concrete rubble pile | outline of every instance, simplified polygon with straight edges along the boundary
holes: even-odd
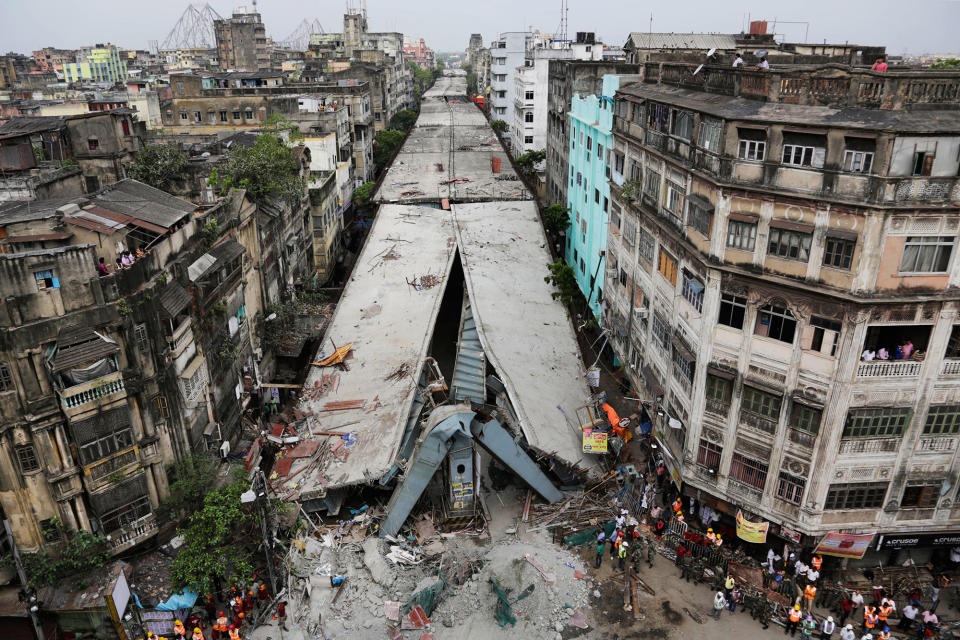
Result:
[[[523,543],[511,540],[491,542],[487,535],[439,534],[402,538],[368,536],[360,541],[343,542],[335,527],[327,532],[319,529],[312,535],[302,535],[293,542],[288,558],[289,630],[284,639],[351,638],[367,639],[402,638],[474,639],[502,636],[559,639],[564,629],[575,626],[585,630],[594,586],[586,576],[587,569],[575,554],[556,546]],[[499,614],[494,579],[509,601],[507,621]]]

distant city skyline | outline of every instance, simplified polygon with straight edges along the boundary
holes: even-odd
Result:
[[[905,10],[904,3],[885,0],[840,3],[824,0],[810,0],[803,4],[773,0],[758,6],[731,7],[728,3],[698,1],[655,8],[651,30],[658,32],[740,32],[751,19],[765,19],[772,25],[777,17],[777,36],[791,42],[803,41],[809,21],[809,41],[886,46],[891,55],[949,54],[958,51],[955,29],[960,22],[960,1],[940,0],[913,3]],[[79,12],[75,3],[64,0],[51,0],[33,3],[3,3],[0,7],[0,50],[26,53],[48,46],[71,49],[107,41],[126,49],[148,49],[151,39],[162,43],[189,3],[176,1],[138,5],[118,0],[99,0]],[[561,21],[559,0],[529,0],[523,3],[494,0],[486,3],[458,6],[439,0],[411,0],[399,6],[385,0],[368,0],[370,31],[398,31],[412,37],[423,37],[428,46],[439,52],[463,51],[471,33],[481,33],[486,45],[500,32],[533,29],[553,33]],[[568,36],[577,31],[594,31],[607,45],[622,46],[630,31],[648,31],[651,27],[650,9],[625,0],[612,0],[599,3],[570,1]],[[317,18],[328,32],[340,32],[345,3],[337,2],[311,6],[292,0],[264,0],[258,5],[269,36],[280,42],[293,32],[304,18]],[[227,17],[236,7],[218,0],[209,4],[221,15]]]

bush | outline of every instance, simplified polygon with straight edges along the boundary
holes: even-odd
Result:
[[[161,190],[167,190],[176,182],[184,179],[186,175],[187,156],[174,145],[150,145],[141,149],[136,155],[133,162],[128,166],[127,170],[129,177]]]
[[[231,149],[227,163],[221,168],[214,168],[209,182],[220,189],[222,194],[233,188],[243,188],[254,201],[261,203],[273,198],[295,201],[302,197],[304,188],[301,172],[300,164],[293,152],[278,136],[271,133],[264,133],[259,136],[252,147],[235,146]]]
[[[504,121],[499,119],[495,119],[490,122],[490,127],[495,131],[499,133],[504,133],[509,130],[509,125]]]
[[[552,204],[545,208],[543,214],[545,228],[551,235],[556,236],[566,231],[570,225],[569,209],[559,204]]]

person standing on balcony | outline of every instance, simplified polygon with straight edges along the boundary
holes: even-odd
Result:
[[[910,359],[914,351],[915,347],[910,339],[907,339],[901,348],[903,353],[903,359]]]
[[[109,271],[104,258],[100,256],[97,268],[97,272],[99,277],[101,277],[109,275]]]
[[[759,62],[756,66],[757,70],[764,71],[770,71],[770,66],[767,60],[766,56],[763,57],[761,57]]]
[[[881,57],[876,60],[872,66],[871,70],[877,72],[882,73],[887,72],[888,66],[883,57]]]
[[[732,64],[733,69],[734,68],[738,68],[742,66],[744,62],[741,53],[740,54],[739,52],[735,54],[735,58]]]
[[[877,352],[876,357],[879,360],[889,360],[890,356],[889,351],[885,347],[881,347]]]

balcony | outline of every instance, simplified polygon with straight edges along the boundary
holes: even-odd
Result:
[[[953,376],[960,375],[960,360],[945,360],[942,364],[940,375],[943,376]]]
[[[863,439],[854,439],[842,440],[840,446],[839,453],[843,455],[852,454],[876,454],[893,453],[897,451],[901,442],[901,438],[867,438]]]
[[[713,399],[707,399],[705,403],[705,410],[710,413],[725,418],[729,415],[730,405]]]
[[[922,361],[904,360],[889,360],[885,361],[863,361],[858,364],[856,378],[897,377],[914,377],[919,376],[923,363]]]
[[[179,325],[171,336],[167,336],[166,340],[171,350],[171,357],[175,359],[180,356],[189,344],[194,341],[190,319],[188,317]]]
[[[920,438],[917,449],[920,453],[945,453],[954,451],[957,447],[957,438],[949,436],[926,436]]]
[[[960,183],[955,176],[941,177],[908,178],[889,182],[887,186],[893,186],[893,199],[897,202],[948,202],[960,199]]]
[[[69,387],[58,392],[62,410],[70,418],[93,409],[97,406],[108,404],[125,396],[126,392],[124,386],[123,374],[120,370],[85,383]]]
[[[743,483],[732,478],[728,480],[727,489],[729,493],[743,497],[751,504],[757,505],[761,502],[763,495],[763,491],[752,486]]]
[[[775,434],[777,429],[777,422],[747,411],[741,411],[739,418],[741,424],[764,432],[770,434]]]
[[[799,445],[808,449],[813,449],[817,436],[802,430],[791,427],[788,432],[789,438],[791,442]]]
[[[130,465],[139,461],[139,456],[138,447],[134,447],[118,453],[109,458],[97,462],[84,468],[84,473],[91,481],[95,482],[105,477],[121,470]]]
[[[110,538],[109,545],[111,553],[115,555],[129,549],[156,534],[158,530],[158,526],[156,516],[151,513],[125,527],[124,529],[118,530],[110,533]]]

